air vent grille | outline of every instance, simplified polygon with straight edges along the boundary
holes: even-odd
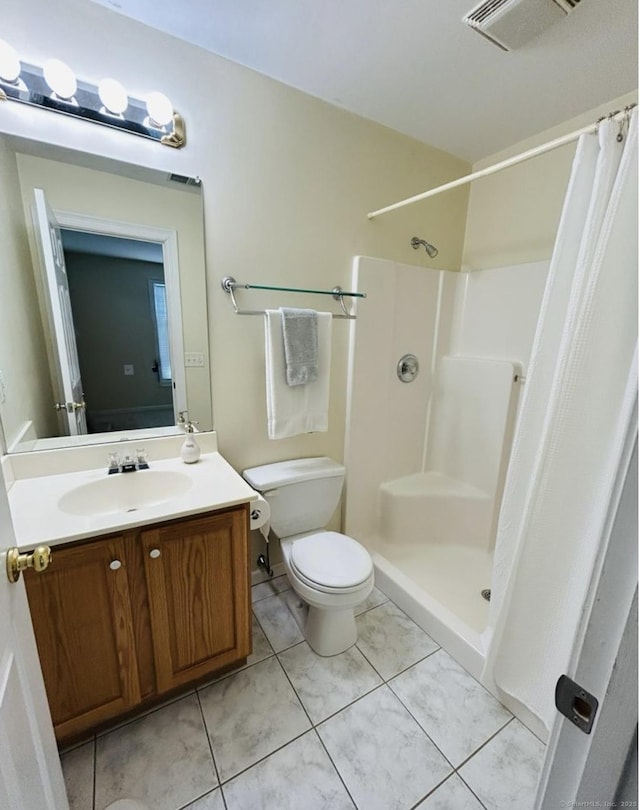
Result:
[[[556,23],[566,18],[579,4],[582,0],[485,0],[477,5],[463,18],[463,22],[505,51],[513,50],[520,47]]]
[[[191,177],[178,174],[172,172],[169,176],[169,180],[183,185],[196,186],[201,186],[201,179],[198,177]]]
[[[473,22],[479,24],[483,22],[484,20],[497,11],[503,6],[511,2],[511,0],[488,0],[471,11],[463,20],[468,24]]]

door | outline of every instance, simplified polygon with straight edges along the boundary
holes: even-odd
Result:
[[[23,577],[11,585],[6,575],[6,552],[15,542],[5,490],[4,479],[0,468],[0,807],[9,810],[68,810],[65,788],[37,654]]]
[[[94,542],[75,544],[55,551],[55,564],[40,575],[28,570],[25,577],[28,597],[42,670],[57,739],[62,741],[122,713],[140,701],[140,694],[124,541],[121,537],[108,537]]]
[[[143,531],[141,537],[146,575],[158,692],[161,693],[243,659],[251,652],[248,569],[248,508],[239,507],[206,517],[190,519]]]
[[[43,267],[46,307],[50,324],[58,375],[57,388],[60,399],[53,405],[61,411],[66,434],[73,435],[87,434],[84,395],[80,373],[78,355],[61,234],[54,214],[48,205],[43,190],[36,188],[34,192],[34,218],[35,232]]]
[[[585,608],[583,626],[574,647],[570,668],[566,674],[599,701],[591,734],[586,734],[558,712],[551,734],[537,796],[536,808],[584,806],[637,806],[637,786],[634,782],[633,761],[637,762],[638,686],[638,644],[637,605],[638,583],[638,459],[637,437],[630,458],[624,459],[621,465],[618,490],[613,495],[610,510],[610,536],[602,556],[601,567],[593,577],[590,604]],[[630,433],[635,434],[636,418]]]

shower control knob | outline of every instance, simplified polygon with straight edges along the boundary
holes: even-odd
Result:
[[[410,383],[417,377],[419,370],[419,362],[417,357],[412,354],[405,354],[399,359],[397,366],[397,373],[399,380],[405,383]]]

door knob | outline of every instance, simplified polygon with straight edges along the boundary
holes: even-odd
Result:
[[[7,551],[6,569],[9,582],[14,583],[18,581],[22,572],[28,568],[33,568],[36,572],[41,573],[47,568],[51,561],[52,556],[50,548],[44,544],[35,548],[32,553],[20,553],[18,548],[14,547]]]
[[[86,403],[84,400],[81,402],[72,402],[60,403],[56,402],[54,405],[56,411],[65,411],[70,414],[74,413],[78,410],[86,410]]]

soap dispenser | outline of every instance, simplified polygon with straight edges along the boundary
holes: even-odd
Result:
[[[188,419],[188,413],[185,411],[179,414],[178,424],[182,426],[186,432],[185,440],[181,448],[181,457],[184,463],[190,464],[198,461],[200,457],[201,452],[200,448],[195,439],[195,426],[198,422],[193,422]]]

